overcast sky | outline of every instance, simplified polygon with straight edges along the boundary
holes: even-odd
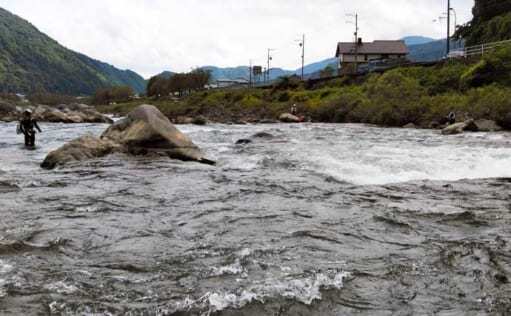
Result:
[[[0,0],[0,6],[28,20],[42,31],[69,48],[124,69],[131,69],[146,77],[168,70],[183,72],[195,67],[207,65],[226,66],[248,65],[250,58],[256,64],[265,64],[267,47],[275,49],[272,67],[295,69],[300,67],[300,51],[297,41],[302,33],[306,33],[306,64],[334,56],[337,41],[349,41],[353,39],[354,26],[346,22],[350,19],[345,14],[357,12],[360,16],[360,35],[364,40],[385,39],[397,39],[410,35],[421,35],[436,38],[445,37],[445,22],[432,22],[446,12],[447,0],[367,0],[363,1],[343,0],[85,0]],[[458,25],[471,19],[472,0],[452,0],[452,5],[457,11]]]

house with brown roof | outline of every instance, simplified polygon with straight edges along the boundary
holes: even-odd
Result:
[[[371,61],[381,61],[383,60],[392,62],[393,61],[406,60],[409,51],[404,41],[399,40],[395,41],[387,40],[380,40],[364,43],[360,38],[357,43],[351,42],[339,42],[337,48],[336,57],[339,58],[339,67],[343,73],[347,73],[355,71],[360,66],[368,65]]]

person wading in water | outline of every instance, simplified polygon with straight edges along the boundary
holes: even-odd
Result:
[[[456,116],[455,111],[454,113],[453,111],[449,113],[447,117],[448,124],[451,125],[456,123]]]
[[[295,116],[297,116],[298,112],[296,103],[295,105],[294,103],[291,107],[291,114]]]
[[[19,124],[19,131],[24,134],[25,138],[25,146],[30,147],[35,147],[35,136],[36,132],[35,129],[37,129],[40,133],[42,132],[36,121],[37,120],[32,119],[32,113],[30,110],[26,110],[23,115],[23,117]]]

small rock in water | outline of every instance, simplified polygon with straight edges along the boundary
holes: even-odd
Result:
[[[272,139],[275,137],[271,134],[266,132],[260,132],[253,135],[248,139],[241,139],[236,142],[236,145],[244,145],[252,143],[257,139],[265,139],[270,140],[268,139]]]
[[[237,141],[236,144],[237,145],[244,145],[252,143],[252,140],[248,139],[241,139]]]
[[[410,123],[404,126],[403,127],[403,128],[408,129],[416,129],[417,127],[414,123]]]
[[[255,134],[251,137],[254,138],[260,138],[271,139],[275,137],[271,134],[266,132],[260,132]]]
[[[495,121],[483,119],[481,119],[474,122],[477,127],[478,131],[483,132],[493,132],[502,131],[502,127],[499,126]]]

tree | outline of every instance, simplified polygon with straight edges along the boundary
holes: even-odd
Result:
[[[92,103],[98,105],[104,105],[109,104],[113,102],[126,102],[130,100],[135,94],[134,90],[128,86],[115,86],[117,87],[106,88],[102,88],[98,89],[92,99]]]
[[[180,73],[174,74],[168,77],[160,76],[162,75],[153,77],[149,80],[147,87],[147,95],[151,97],[164,97],[176,93],[181,96],[184,94],[188,94],[194,91],[198,91],[204,89],[211,79],[211,74],[209,71],[202,69],[196,69],[189,73]]]

